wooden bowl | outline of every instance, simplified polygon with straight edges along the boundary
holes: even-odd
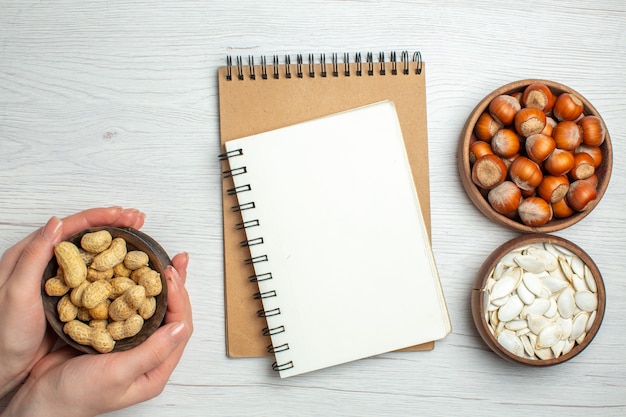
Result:
[[[564,85],[546,80],[528,79],[510,83],[495,90],[482,99],[470,114],[463,129],[457,153],[457,161],[462,183],[469,197],[476,207],[488,218],[511,229],[526,233],[548,233],[560,230],[570,226],[580,221],[589,214],[599,202],[607,189],[612,169],[612,147],[608,130],[598,111],[594,108],[592,104],[579,93]],[[597,197],[584,211],[578,212],[569,217],[560,219],[554,218],[544,225],[535,227],[526,225],[520,220],[519,216],[512,218],[507,217],[495,211],[488,202],[485,190],[481,190],[472,180],[472,168],[469,148],[471,143],[477,140],[474,134],[474,128],[481,114],[487,111],[490,102],[496,97],[503,94],[512,94],[522,92],[529,84],[540,83],[547,85],[556,95],[566,92],[574,94],[583,102],[585,115],[594,115],[600,118],[605,128],[606,136],[604,143],[600,146],[603,158],[601,165],[595,170],[598,177]]]
[[[545,234],[526,234],[507,242],[494,251],[485,261],[479,271],[474,284],[471,297],[471,309],[474,322],[480,335],[489,348],[505,360],[532,366],[547,366],[559,364],[567,361],[579,354],[589,345],[597,333],[603,320],[606,302],[605,289],[601,275],[596,265],[588,255],[579,247],[563,238]],[[574,343],[570,350],[565,353],[565,348],[559,356],[553,355],[546,355],[544,350],[542,357],[530,357],[525,348],[520,354],[518,342],[511,344],[510,334],[506,337],[499,338],[502,331],[502,325],[496,325],[494,330],[494,315],[500,317],[501,312],[497,310],[491,311],[489,307],[491,295],[498,297],[505,283],[501,283],[498,289],[490,280],[500,262],[504,264],[514,263],[509,254],[527,247],[546,244],[562,248],[571,255],[562,255],[562,259],[568,259],[572,254],[579,258],[593,276],[593,284],[596,288],[597,304],[595,311],[595,319],[587,321],[584,338]],[[516,333],[520,327],[519,333],[524,333],[522,321],[516,321],[522,316],[536,307],[533,302],[532,307],[528,307],[527,301],[523,303],[523,310],[515,319],[509,320],[510,314],[510,308],[507,317],[503,317]],[[535,312],[525,318],[527,325],[531,316],[536,326],[528,326],[537,332],[545,322],[539,320]],[[563,333],[560,338],[566,338],[568,326],[561,325]],[[520,296],[522,292],[519,287],[512,293],[517,297],[527,299]],[[543,344],[548,345],[545,341],[549,334],[553,333],[551,328],[545,335]],[[534,349],[531,337],[528,332],[526,336]],[[513,347],[512,352],[502,345],[507,344]],[[562,324],[553,317],[546,320]],[[557,310],[557,318],[561,317],[560,306]],[[554,345],[557,352],[561,345]],[[517,271],[510,270],[513,277]],[[498,281],[504,279],[504,272]],[[525,285],[526,281],[522,280],[520,285]],[[580,282],[575,278],[579,289]],[[554,292],[555,297],[560,293]],[[564,343],[570,344],[571,340]],[[511,305],[515,304],[512,300]]]
[[[156,296],[156,310],[153,316],[146,320],[140,332],[135,336],[117,341],[112,352],[129,350],[144,341],[162,325],[167,308],[167,284],[164,272],[166,267],[171,264],[171,260],[163,248],[153,239],[143,232],[129,228],[103,227],[97,227],[84,230],[66,239],[80,247],[80,240],[84,234],[104,229],[110,232],[113,238],[121,237],[127,242],[127,251],[140,250],[148,254],[150,267],[159,273],[162,283],[162,292]],[[57,259],[53,257],[46,268],[42,277],[42,286],[41,291],[45,314],[48,322],[60,338],[69,345],[82,352],[89,353],[98,353],[94,348],[77,343],[63,332],[64,323],[60,320],[57,311],[57,303],[60,298],[47,295],[44,289],[46,279],[56,276],[58,266]]]

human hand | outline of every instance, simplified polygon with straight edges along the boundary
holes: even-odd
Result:
[[[43,272],[53,255],[53,248],[55,244],[73,234],[90,227],[109,225],[114,226],[140,228],[144,222],[146,216],[137,209],[123,209],[119,207],[111,207],[86,210],[61,220],[55,217],[51,218],[45,226],[32,233],[5,252],[0,260],[0,343],[0,399],[24,380],[35,364],[51,350],[56,339],[51,333],[46,336],[46,324],[40,291],[41,279]]]
[[[188,261],[187,254],[178,254],[172,260],[173,267],[168,267],[165,272],[168,288],[168,302],[165,324],[139,346],[127,351],[104,354],[80,355],[74,350],[66,347],[47,355],[33,368],[29,377],[13,398],[5,411],[7,416],[38,415],[73,417],[88,417],[123,408],[153,398],[161,392],[179,360],[193,330],[191,307],[188,294],[184,286]]]

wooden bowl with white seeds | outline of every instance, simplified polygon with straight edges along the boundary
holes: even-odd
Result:
[[[496,354],[507,360],[532,366],[549,366],[566,362],[582,352],[596,336],[604,316],[606,297],[604,284],[599,270],[591,258],[580,248],[566,239],[546,234],[532,234],[518,237],[507,242],[494,251],[483,264],[479,272],[472,291],[471,306],[474,322],[483,340]]]

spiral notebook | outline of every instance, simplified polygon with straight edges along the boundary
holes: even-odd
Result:
[[[259,315],[266,318],[271,341],[270,352],[275,355],[274,368],[283,378],[443,338],[450,332],[450,323],[425,224],[422,215],[394,103],[385,101],[227,142],[224,155],[231,167],[223,173],[233,179],[234,185],[230,192],[236,194],[246,238],[240,245],[248,248],[263,307]]]
[[[254,59],[254,57],[228,59],[228,64],[218,70],[221,145],[230,140],[278,128],[384,100],[392,100],[395,104],[426,226],[430,228],[429,184],[425,82],[426,67],[419,52],[382,53],[376,54],[342,54],[297,56],[293,61],[290,56]],[[246,239],[245,232],[235,226],[241,222],[241,214],[230,208],[238,204],[236,196],[225,193],[234,186],[231,178],[223,180],[224,281],[226,334],[226,354],[231,357],[253,357],[271,355],[266,349],[271,343],[266,320],[257,316],[257,311],[262,310],[262,301],[254,296],[259,290],[254,278],[254,267],[244,261],[249,258],[249,249],[240,247],[240,242]],[[433,341],[407,348],[407,350],[428,350],[434,347]]]

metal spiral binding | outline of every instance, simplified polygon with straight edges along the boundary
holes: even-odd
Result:
[[[249,276],[248,278],[250,282],[257,282],[269,280],[273,278],[272,274],[273,273],[269,272],[268,273],[256,274]]]
[[[235,226],[236,230],[243,230],[252,227],[258,226],[261,224],[260,223],[258,219],[254,219],[254,220],[245,221],[237,224]]]
[[[275,361],[272,365],[272,369],[277,372],[293,368],[294,366],[293,362],[291,361],[290,361],[283,364],[279,364],[276,362]]]
[[[269,345],[268,344],[267,349],[268,353],[274,353],[281,352],[289,350],[289,346],[288,342],[277,346]]]
[[[262,309],[257,311],[257,316],[263,318],[269,317],[276,316],[281,314],[280,308],[272,308],[274,309],[266,310]]]
[[[264,292],[258,292],[253,295],[253,298],[256,299],[265,299],[270,298],[278,296],[277,295],[276,291],[272,290]]]
[[[231,207],[231,211],[238,212],[256,208],[254,201],[241,203],[240,193],[252,191],[252,187],[249,183],[235,186],[226,190],[227,195],[237,195],[239,204]],[[247,167],[232,167],[221,172],[224,179],[248,173]],[[280,307],[270,309],[262,309],[257,311],[257,317],[264,318],[281,315]],[[244,248],[264,244],[264,237],[255,237],[239,242],[240,247]],[[243,155],[243,149],[236,149],[219,154],[219,160],[223,161]],[[267,272],[249,276],[248,281],[253,282],[259,282],[273,279],[272,272]],[[242,221],[235,226],[238,231],[261,225],[258,219]],[[253,294],[253,299],[264,300],[270,298],[277,297],[277,293],[274,289]],[[271,336],[285,332],[285,327],[281,325],[273,328],[267,327],[263,329],[263,336]],[[276,346],[271,344],[266,348],[269,353],[277,353],[289,350],[289,343],[283,343]],[[268,256],[264,254],[246,259],[245,264],[249,265],[269,261]],[[282,371],[293,367],[293,361],[282,364],[274,363],[271,367],[276,371]],[[249,78],[253,81],[256,77],[253,57],[248,57],[249,67]],[[303,56],[297,55],[297,77],[303,77]],[[244,79],[244,70],[239,56],[236,61],[237,65],[237,79]],[[261,57],[261,79],[267,79],[267,73],[266,58]],[[274,77],[279,78],[278,58],[274,56]],[[314,67],[311,63],[313,58],[309,56],[309,73],[314,72]],[[287,79],[291,77],[289,66],[287,64],[285,75]],[[232,78],[232,69],[228,69],[228,77]],[[290,63],[288,55],[285,60]],[[232,64],[232,58],[227,61]],[[349,66],[346,62],[346,72]]]
[[[265,327],[262,331],[263,336],[270,336],[285,332],[285,328],[283,325],[272,328]]]
[[[390,68],[390,76],[407,75],[411,73],[411,63],[415,65],[414,75],[422,75],[423,65],[421,53],[416,50],[411,56],[407,50],[399,53],[392,51],[388,54],[382,51],[377,54],[379,59],[376,63],[372,52],[367,52],[365,61],[366,71],[364,71],[361,52],[355,53],[352,62],[349,53],[344,53],[341,64],[337,53],[332,53],[330,61],[331,71],[329,72],[327,67],[326,54],[319,54],[319,75],[324,78],[330,76],[334,78],[340,77],[363,76],[387,75],[387,57],[389,57]],[[226,56],[226,81],[234,80],[232,67],[236,66],[237,79],[243,81],[246,77],[252,81],[257,79],[257,69],[261,70],[260,75],[261,80],[267,80],[269,76],[267,65],[267,57],[263,55],[260,59],[260,65],[255,65],[255,58],[249,54],[248,59],[247,72],[245,70],[242,58],[237,55],[234,66],[232,56]],[[310,53],[306,62],[303,54],[296,54],[295,73],[295,78],[302,79],[306,75],[313,79],[316,75],[315,55]],[[294,74],[292,70],[291,55],[285,55],[282,65],[279,55],[272,55],[272,77],[279,80],[282,76],[291,79]],[[356,70],[352,72],[352,63],[356,64]]]

